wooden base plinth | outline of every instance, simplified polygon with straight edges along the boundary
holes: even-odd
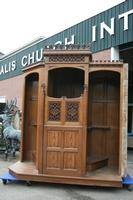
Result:
[[[18,162],[9,167],[9,172],[14,175],[15,175],[17,179],[22,180],[30,181],[47,182],[55,183],[72,184],[84,185],[93,186],[97,186],[116,187],[122,187],[122,181],[121,177],[117,174],[115,170],[113,170],[106,168],[101,169],[86,173],[86,175],[82,177],[64,176],[51,175],[43,174],[39,174],[38,171],[35,166],[34,163],[30,162]]]

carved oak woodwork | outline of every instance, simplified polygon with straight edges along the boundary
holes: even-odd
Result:
[[[24,101],[22,126],[21,161],[9,169],[20,178],[24,177],[31,180],[66,183],[91,185],[112,186],[122,187],[121,178],[124,174],[126,167],[126,132],[127,112],[126,108],[127,96],[127,67],[121,62],[112,62],[92,61],[91,52],[85,47],[80,48],[72,46],[66,47],[49,47],[44,50],[44,62],[41,62],[26,69],[25,74]]]

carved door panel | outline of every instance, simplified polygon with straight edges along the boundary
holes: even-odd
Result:
[[[45,152],[44,157],[44,173],[59,175],[73,175],[73,176],[82,174],[81,173],[81,138],[82,131],[77,129],[72,129],[52,128],[47,128],[45,133],[44,142],[45,146],[44,151]]]
[[[83,171],[83,155],[82,157],[84,146],[83,148],[82,141],[83,143],[82,136],[83,132],[82,119],[82,114],[79,109],[82,109],[83,101],[83,97],[76,98],[72,99],[69,99],[65,97],[59,98],[46,97],[45,100],[45,118],[44,133],[43,150],[44,154],[43,159],[43,173],[48,174],[75,176],[80,176]]]

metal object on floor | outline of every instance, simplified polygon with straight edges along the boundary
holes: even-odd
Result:
[[[20,181],[22,180],[18,180],[14,175],[10,174],[10,172],[8,171],[1,176],[0,177],[0,178],[5,186],[8,182],[13,181]],[[31,181],[26,181],[26,185],[29,186],[33,185],[32,184]]]
[[[123,177],[122,181],[123,185],[133,185],[133,178],[128,174],[124,177]]]
[[[0,177],[1,181],[2,179],[3,184],[5,184],[9,181],[16,181],[18,179],[16,177],[9,173],[9,171],[5,173],[1,176]]]
[[[132,189],[133,188],[129,187],[133,185],[133,179],[128,173],[126,176],[122,178],[122,180],[123,186],[124,186],[130,191],[132,191]]]

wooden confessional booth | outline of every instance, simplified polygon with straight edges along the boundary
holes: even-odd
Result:
[[[92,61],[92,56],[90,51],[86,48],[80,48],[75,46],[65,47],[45,48],[44,53],[44,61],[31,65],[24,69],[25,79],[23,105],[22,134],[21,151],[21,156],[20,161],[9,167],[9,171],[19,179],[23,180],[74,184],[122,187],[122,176],[124,175],[126,167],[126,132],[127,112],[126,108],[127,104],[127,66],[121,62],[99,61]]]

